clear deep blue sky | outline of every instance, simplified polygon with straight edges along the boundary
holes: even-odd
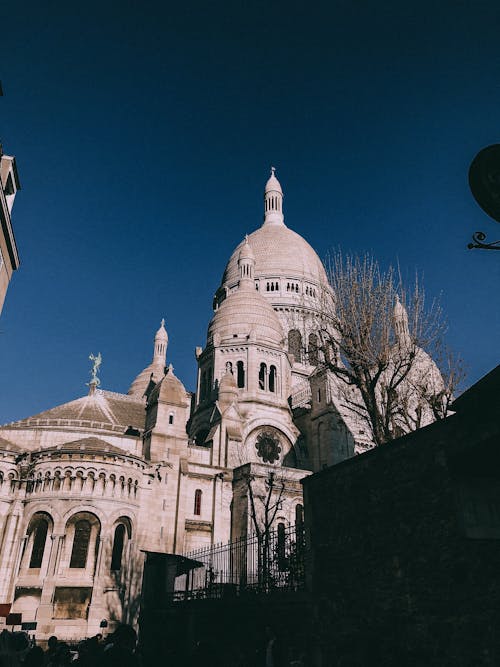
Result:
[[[4,95],[0,100],[0,132],[6,154],[16,155],[22,187],[13,208],[13,222],[22,264],[11,283],[0,324],[0,423],[30,415],[85,394],[89,375],[88,353],[103,353],[102,387],[125,392],[134,376],[151,360],[153,334],[164,315],[170,338],[168,358],[189,390],[195,383],[194,346],[204,344],[213,295],[230,254],[243,235],[261,225],[263,187],[273,163],[285,193],[285,222],[309,241],[322,258],[332,246],[357,252],[372,251],[382,264],[398,260],[404,273],[422,272],[429,298],[440,294],[449,323],[447,342],[466,359],[469,385],[498,363],[500,253],[466,250],[473,231],[484,230],[490,239],[500,238],[500,226],[486,217],[471,197],[467,183],[468,165],[482,147],[500,141],[500,5],[497,0],[464,2],[233,2],[46,2],[10,3],[1,17],[0,58]]]

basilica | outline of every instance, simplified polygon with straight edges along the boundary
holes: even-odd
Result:
[[[339,402],[338,382],[324,362],[329,352],[321,342],[331,327],[332,295],[323,264],[311,246],[284,223],[282,188],[273,171],[265,187],[263,224],[237,245],[225,268],[213,302],[214,315],[208,325],[205,347],[196,349],[197,369],[196,392],[188,392],[167,361],[168,334],[163,320],[154,336],[152,362],[133,378],[127,393],[114,393],[99,387],[97,358],[88,394],[33,416],[0,427],[0,602],[36,630],[37,639],[45,639],[52,635],[71,640],[98,633],[100,627],[120,621],[135,621],[144,553],[185,554],[197,548],[246,537],[263,517],[259,500],[272,474],[281,491],[274,523],[288,525],[303,521],[302,478],[370,447],[370,438]]]

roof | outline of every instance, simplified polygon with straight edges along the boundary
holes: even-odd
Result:
[[[3,451],[10,451],[14,453],[18,453],[24,451],[22,448],[6,439],[0,436],[0,450]]]
[[[144,398],[148,393],[151,383],[153,387],[160,381],[164,374],[164,362],[152,362],[138,374],[131,384],[128,393],[129,396],[140,400],[144,408]]]
[[[189,401],[189,397],[183,384],[174,374],[172,365],[170,365],[165,375],[154,388],[150,394],[148,400],[148,404],[151,404],[159,400],[163,402],[175,405],[186,405]]]
[[[133,455],[128,453],[127,451],[111,444],[99,438],[93,437],[88,437],[61,444],[41,450],[43,453],[55,451],[64,452],[73,452],[94,454],[97,453],[111,453],[123,455]]]
[[[83,427],[99,430],[107,430],[122,434],[130,426],[143,430],[145,421],[145,407],[143,401],[135,397],[103,390],[97,390],[94,394],[85,396],[42,412],[30,417],[5,425],[4,428],[18,428],[66,426]]]
[[[472,416],[477,413],[477,419],[483,419],[489,416],[497,420],[498,411],[500,406],[500,364],[479,380],[455,399],[451,407],[460,414],[466,413]]]

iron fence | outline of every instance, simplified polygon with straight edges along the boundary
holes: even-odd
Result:
[[[255,534],[227,543],[221,543],[192,551],[184,555],[190,559],[203,563],[203,566],[194,569],[176,580],[174,599],[180,600],[191,599],[214,598],[247,594],[259,594],[282,590],[299,590],[304,587],[305,579],[304,565],[305,557],[304,529],[302,525],[289,526],[280,523],[277,529]]]

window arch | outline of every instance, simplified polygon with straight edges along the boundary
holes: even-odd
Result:
[[[206,393],[206,373],[204,370],[201,375],[200,388],[200,400],[204,400]]]
[[[201,515],[202,490],[198,488],[195,492],[194,501],[194,510],[193,514],[198,516]]]
[[[87,559],[89,547],[91,531],[91,523],[86,519],[81,519],[76,522],[74,528],[74,535],[70,563],[69,568],[85,568],[87,563]]]
[[[269,377],[269,391],[275,393],[277,390],[277,371],[275,366],[271,364],[270,368]]]
[[[289,331],[288,338],[288,349],[289,353],[293,354],[296,362],[301,362],[302,342],[302,337],[300,333],[297,329],[293,329]]]
[[[265,363],[261,363],[260,365],[259,374],[259,389],[264,390],[266,390],[267,386],[267,367]]]
[[[283,522],[279,522],[277,528],[277,560],[278,568],[281,572],[286,569],[286,546],[285,525]]]
[[[308,341],[308,351],[309,363],[313,365],[317,365],[319,360],[318,353],[318,338],[316,334],[310,333]]]
[[[241,360],[237,362],[237,387],[240,388],[244,388],[245,386],[245,373],[244,364]]]
[[[126,529],[123,523],[121,523],[116,526],[114,536],[110,571],[117,571],[121,570],[122,564],[122,560],[123,550],[125,538]]]
[[[42,564],[45,549],[47,534],[49,526],[47,519],[38,517],[32,531],[34,533],[33,542],[29,565],[29,568],[40,568]]]
[[[299,532],[303,530],[304,520],[304,509],[302,504],[297,504],[295,507],[295,523],[297,532]]]

